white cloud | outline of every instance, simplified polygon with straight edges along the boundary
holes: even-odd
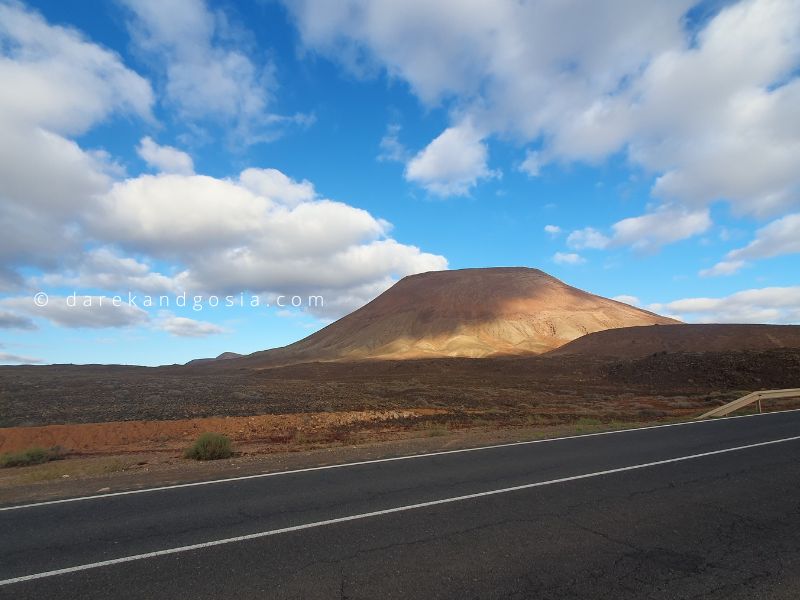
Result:
[[[682,240],[704,232],[710,228],[712,223],[708,210],[689,211],[685,209],[674,207],[662,207],[662,209],[641,216],[624,219],[616,223],[612,227],[613,231],[612,244],[630,246],[636,249],[646,251],[653,251],[664,245]]]
[[[4,352],[0,352],[0,363],[5,364],[40,364],[44,362],[42,359],[18,355]]]
[[[239,181],[246,188],[255,194],[266,197],[273,201],[289,206],[295,206],[303,202],[314,200],[316,195],[313,185],[308,181],[296,182],[277,169],[261,169],[251,168],[245,170],[240,174]]]
[[[32,330],[37,328],[34,322],[30,318],[11,312],[3,310],[0,310],[0,329],[17,329]]]
[[[554,262],[558,264],[567,265],[577,265],[585,263],[587,261],[577,253],[568,253],[556,252],[552,257]]]
[[[544,227],[544,231],[553,237],[557,236],[558,235],[562,232],[562,230],[559,226],[553,225],[545,225]]]
[[[519,170],[527,174],[531,177],[535,177],[539,176],[543,161],[541,154],[539,152],[528,150],[524,159],[520,165]]]
[[[213,323],[169,315],[159,319],[157,323],[157,327],[175,336],[198,338],[225,333],[225,329]]]
[[[187,176],[168,174],[162,175],[144,175],[116,183],[108,193],[101,198],[101,207],[89,216],[90,231],[98,238],[113,240],[119,245],[158,257],[171,257],[180,252],[213,251],[228,246],[235,246],[243,237],[257,234],[260,222],[270,204],[269,200],[259,197],[236,183],[203,175]]]
[[[613,300],[624,303],[629,305],[638,307],[642,305],[639,298],[635,296],[629,295],[619,295],[612,297]]]
[[[251,58],[240,49],[246,44],[239,43],[223,13],[210,11],[203,0],[178,0],[167,3],[157,0],[122,0],[132,13],[131,26],[132,37],[138,48],[152,59],[153,66],[163,69],[166,78],[165,91],[166,97],[184,119],[196,122],[208,118],[224,122],[240,142],[253,143],[274,138],[280,127],[290,123],[308,124],[310,117],[303,115],[286,117],[270,113],[271,89],[275,87],[272,63],[266,58]]]
[[[61,134],[80,134],[117,111],[149,116],[153,95],[149,83],[137,74],[126,68],[116,54],[88,41],[77,31],[49,24],[37,13],[27,10],[20,4],[4,1],[0,6],[0,34],[2,53],[0,68],[5,91],[0,96],[0,113],[9,121],[13,121],[27,128],[41,128]]]
[[[58,272],[32,277],[29,282],[30,286],[39,289],[48,289],[54,287],[66,287],[74,290],[87,289],[100,289],[123,295],[130,291],[151,294],[163,294],[177,291],[176,284],[171,277],[153,271],[150,265],[134,258],[122,256],[106,246],[86,251],[75,264],[67,265]]]
[[[702,277],[726,276],[735,274],[746,265],[745,261],[721,261],[710,268],[701,270],[698,274]]]
[[[386,133],[380,141],[378,160],[384,162],[407,162],[410,157],[408,149],[399,141],[400,125],[396,124],[390,124],[387,128]]]
[[[128,268],[134,284],[165,285],[194,292],[237,293],[241,291],[325,294],[327,315],[337,304],[334,297],[357,295],[362,303],[372,298],[361,294],[384,290],[395,278],[418,272],[447,268],[445,257],[424,253],[418,248],[402,244],[388,237],[391,225],[362,209],[318,197],[309,181],[297,183],[278,171],[248,169],[236,180],[203,176],[145,175],[117,183],[101,200],[101,209],[92,216],[91,225],[95,237],[114,240],[121,248],[180,265],[181,271],[167,280],[140,263],[106,265],[105,272],[118,273]],[[93,274],[103,269],[91,268]]]
[[[790,254],[800,253],[800,213],[793,213],[780,218],[757,230],[754,240],[744,247],[728,252],[725,259],[719,262],[711,268],[699,271],[701,276],[709,276],[730,275],[736,273],[748,264],[747,260],[754,260]]]
[[[247,186],[243,182],[205,176],[145,175],[117,183],[102,200],[102,210],[93,215],[92,227],[97,236],[114,240],[124,247],[158,257],[182,257],[197,263],[217,260],[223,250],[242,259],[250,254],[259,262],[266,260],[280,261],[293,256],[319,257],[386,235],[389,225],[366,212],[339,202],[317,198],[291,206],[253,192],[254,169],[243,172],[249,176]],[[277,193],[282,197],[291,197],[297,185],[287,178],[287,189]]]
[[[608,236],[591,227],[572,231],[567,238],[567,245],[574,249],[604,249],[617,246],[627,246],[639,251],[652,252],[664,245],[688,238],[708,230],[712,225],[709,210],[690,211],[684,208],[673,206],[662,206],[653,212],[621,220],[612,225],[612,235]]]
[[[390,78],[403,79],[428,107],[445,105],[454,124],[443,135],[468,120],[481,132],[480,140],[498,134],[541,145],[539,152],[526,154],[525,170],[534,174],[548,161],[600,161],[621,150],[630,162],[658,176],[652,193],[665,204],[684,207],[700,219],[709,202],[729,201],[736,212],[760,217],[780,213],[800,203],[800,95],[800,8],[795,0],[745,0],[726,4],[697,31],[687,31],[685,13],[696,1],[614,0],[588,3],[504,0],[388,1],[349,0],[333,3],[322,0],[285,2],[297,21],[305,45],[340,61],[360,75],[384,69]],[[472,140],[474,163],[439,183],[437,168],[424,173],[422,183],[434,182],[442,193],[464,193],[479,177],[488,160]],[[684,238],[661,231],[648,247]],[[627,228],[654,227],[651,222],[629,221],[619,235],[628,236]]]
[[[33,318],[43,318],[58,326],[73,328],[91,328],[128,327],[147,323],[149,319],[148,313],[140,307],[129,304],[124,300],[117,302],[111,297],[75,294],[67,296],[50,296],[45,307],[36,305],[32,297],[13,297],[0,300],[0,306],[11,309],[14,313],[27,315]]]
[[[570,233],[567,238],[567,245],[576,249],[583,249],[587,248],[594,249],[602,249],[607,247],[611,240],[600,232],[593,228],[589,227],[579,230],[575,230]]]
[[[186,175],[193,174],[194,170],[193,160],[188,154],[173,147],[169,146],[163,146],[156,143],[149,137],[143,137],[137,149],[137,154],[152,167],[163,173],[174,173]]]
[[[800,253],[800,213],[794,213],[783,217],[772,222],[757,231],[755,239],[745,247],[731,251],[727,256],[731,259],[757,259],[773,257],[789,254]]]
[[[76,31],[48,24],[37,14],[16,3],[0,2],[0,126],[0,228],[4,233],[0,242],[0,261],[4,288],[8,289],[21,284],[17,269],[28,266],[54,268],[62,258],[80,252],[81,240],[76,230],[81,214],[93,208],[95,195],[105,191],[119,168],[102,151],[87,151],[65,136],[82,134],[116,114],[136,115],[149,120],[153,96],[149,83],[124,65],[116,54],[87,41]]]
[[[487,162],[487,149],[482,136],[469,122],[464,122],[456,126],[448,128],[408,162],[406,170],[406,179],[422,186],[431,193],[441,196],[455,196],[466,195],[482,179],[497,177],[498,173],[489,169]]]
[[[694,204],[720,199],[730,200],[738,212],[759,215],[773,214],[797,202],[796,192],[800,183],[800,125],[796,108],[800,102],[800,82],[792,71],[797,68],[800,55],[800,10],[794,0],[748,0],[727,7],[699,34],[697,48],[689,47],[660,55],[648,68],[637,91],[642,97],[642,125],[651,129],[642,136],[632,156],[646,166],[663,172],[653,191],[658,195]]]
[[[680,315],[679,319],[691,322],[769,323],[800,323],[800,286],[792,287],[773,287],[744,290],[722,298],[686,298],[662,304],[649,305],[648,309],[658,312],[665,310]]]
[[[365,302],[406,274],[447,268],[447,260],[390,238],[391,225],[361,209],[317,196],[311,182],[294,180],[276,169],[246,169],[236,178],[218,178],[194,174],[190,156],[145,137],[137,148],[144,159],[164,173],[125,178],[124,170],[101,150],[85,150],[67,136],[81,135],[115,115],[131,115],[152,122],[153,93],[148,82],[125,66],[117,55],[89,42],[74,31],[51,25],[19,4],[0,2],[0,124],[0,287],[8,292],[37,285],[116,293],[130,290],[148,293],[240,291],[325,294],[326,304],[319,312],[331,316]],[[251,141],[268,134],[281,119],[268,113],[269,65],[244,56],[224,34],[221,13],[210,13],[202,2],[177,3],[132,2],[138,49],[164,64],[168,99],[185,119],[218,118]],[[2,322],[8,326],[27,326],[40,317],[66,327],[110,327],[149,324],[147,311],[109,306],[63,308],[60,296],[53,294],[48,308],[35,309],[30,298],[3,298]]]

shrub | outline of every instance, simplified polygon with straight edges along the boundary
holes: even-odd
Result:
[[[214,433],[202,433],[191,447],[186,450],[184,457],[197,460],[214,460],[227,458],[232,455],[231,441],[228,437],[222,434]]]
[[[5,453],[0,456],[0,468],[26,466],[41,464],[62,458],[62,451],[58,446],[48,449],[37,447],[28,448],[19,452],[11,453]]]

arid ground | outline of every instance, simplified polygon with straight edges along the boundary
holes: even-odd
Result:
[[[466,445],[511,439],[563,435],[689,419],[754,390],[800,387],[800,327],[752,325],[671,325],[610,330],[587,335],[544,355],[468,358],[310,362],[277,367],[249,357],[152,368],[127,366],[75,365],[0,367],[0,454],[35,448],[56,448],[60,460],[36,466],[1,470],[0,489],[16,498],[55,493],[49,488],[26,489],[39,481],[86,478],[89,487],[108,487],[97,482],[123,473],[148,474],[145,481],[158,481],[166,471],[179,479],[204,474],[182,457],[184,450],[203,432],[223,433],[233,441],[235,458],[257,469],[261,459],[357,447],[369,452],[387,452],[385,444],[404,443],[404,452],[416,452],[435,438],[442,444]],[[766,403],[767,411],[799,406],[796,400]],[[173,472],[182,464],[189,470],[182,476]]]
[[[140,367],[62,366],[0,368],[0,453],[32,447],[59,447],[68,460],[22,469],[5,469],[0,481],[2,489],[54,478],[88,476],[90,488],[115,471],[158,471],[161,466],[183,462],[182,451],[204,430],[228,434],[241,458],[409,440],[458,436],[461,444],[470,444],[469,431],[488,442],[524,432],[528,438],[687,419],[752,390],[796,386],[800,365],[800,349],[773,350],[706,353],[657,353],[636,359],[588,359],[583,356],[545,356],[521,358],[449,359],[304,364],[261,370],[209,370],[203,366],[147,368]],[[770,411],[796,405],[788,400],[766,406]]]

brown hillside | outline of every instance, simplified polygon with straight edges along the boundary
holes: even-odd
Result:
[[[549,353],[548,356],[587,356],[632,359],[642,358],[660,352],[689,352],[693,353],[708,352],[757,351],[777,349],[800,349],[800,325],[718,324],[680,324],[669,327],[633,327],[597,332],[575,340]]]
[[[404,359],[434,357],[479,357],[547,352],[585,334],[612,328],[672,323],[676,321],[574,288],[539,270],[527,268],[489,268],[431,272],[406,277],[366,305],[303,340],[282,348],[258,352],[242,358],[223,361],[226,368],[271,366],[301,362],[374,359]]]

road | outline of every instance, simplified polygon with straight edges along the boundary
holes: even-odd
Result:
[[[380,598],[609,598],[797,599],[800,595],[800,411],[786,412],[400,458],[88,498],[0,508],[0,598]]]

